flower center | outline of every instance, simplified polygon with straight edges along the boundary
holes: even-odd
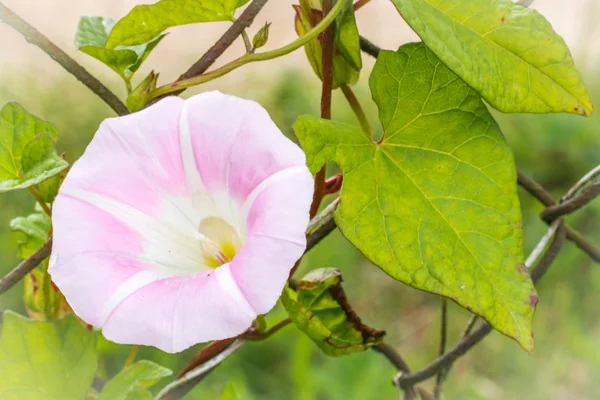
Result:
[[[205,265],[209,267],[214,268],[230,262],[241,247],[242,243],[238,234],[232,226],[222,218],[214,217],[209,217],[202,220],[194,237],[199,241]]]

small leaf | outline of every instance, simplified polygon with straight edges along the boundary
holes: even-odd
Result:
[[[73,316],[69,316],[62,320],[51,323],[33,321],[7,310],[4,314],[0,342],[0,391],[2,400],[38,400],[45,399],[78,400],[84,399],[96,373],[97,365],[96,338]]]
[[[385,332],[374,329],[363,324],[360,319],[350,307],[341,285],[342,279],[340,271],[332,268],[326,268],[313,271],[296,284],[294,288],[286,287],[282,297],[282,302],[293,322],[308,336],[314,341],[325,354],[332,356],[339,356],[362,351],[381,342]]]
[[[521,268],[523,261],[521,212],[516,185],[516,170],[512,154],[500,130],[477,93],[455,75],[422,42],[401,46],[398,52],[381,51],[370,79],[373,97],[378,106],[384,131],[384,138],[375,144],[362,132],[352,126],[308,116],[300,117],[295,126],[295,131],[306,153],[309,167],[315,173],[328,161],[336,161],[344,171],[340,205],[334,215],[341,232],[371,261],[392,277],[413,287],[452,298],[459,304],[481,316],[501,332],[516,339],[527,350],[532,350],[531,320],[535,309],[530,300],[535,293],[530,277]]]
[[[41,182],[38,186],[39,191],[43,200],[47,203],[51,204],[54,200],[57,195],[59,190],[62,183],[66,177],[68,169],[66,169],[54,176]]]
[[[151,41],[168,28],[187,24],[217,21],[233,21],[236,9],[247,2],[247,0],[203,0],[199,1],[179,0],[160,0],[154,4],[135,6],[130,13],[116,23],[106,43],[107,49],[114,49],[118,46],[130,46],[139,45]]]
[[[120,372],[113,378],[107,382],[99,396],[98,400],[134,400],[151,399],[152,395],[144,388],[151,385],[162,378],[171,375],[172,371],[153,362],[145,360],[143,360],[126,368]]]
[[[0,111],[0,192],[26,188],[37,184],[59,173],[67,168],[68,164],[55,153],[54,144],[58,135],[54,126],[33,116],[16,103],[7,103]]]
[[[125,80],[130,80],[133,74],[141,65],[158,43],[163,39],[165,35],[157,35],[146,42],[135,46],[118,46],[118,48],[112,49],[107,48],[106,44],[110,34],[116,22],[112,18],[93,16],[85,16],[80,19],[75,41],[76,47],[81,51],[99,60],[112,69]]]
[[[335,29],[334,58],[333,56],[333,89],[337,88],[343,85],[352,85],[356,83],[359,77],[362,64],[358,31],[351,2],[347,2],[347,5],[337,18],[334,25]],[[310,8],[311,4],[305,0],[301,1],[302,7],[294,6],[296,13],[295,24],[297,33],[300,37],[307,32],[321,20],[323,16],[321,9]],[[305,47],[305,52],[312,67],[317,76],[322,80],[322,47],[319,37],[309,42]],[[311,15],[307,14],[304,9],[310,10]]]
[[[495,108],[503,112],[549,113],[554,112],[565,112],[589,116],[594,110],[566,43],[553,29],[550,23],[536,10],[522,7],[511,0],[444,0],[440,1],[424,0],[392,0],[399,12],[432,51],[449,67]]]
[[[18,257],[24,259],[30,256],[44,244],[47,239],[51,222],[50,218],[44,213],[40,212],[36,212],[25,217],[17,217],[10,221],[10,229],[19,235],[19,239],[17,243],[18,249]]]

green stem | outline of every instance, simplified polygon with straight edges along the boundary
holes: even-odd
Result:
[[[243,39],[247,54],[248,53],[252,53],[253,49],[252,43],[246,31],[244,29],[241,34],[241,35]]]
[[[246,64],[259,61],[264,61],[280,57],[288,54],[298,49],[317,37],[322,32],[331,24],[342,10],[349,0],[341,0],[337,1],[331,12],[327,14],[321,22],[303,36],[285,46],[278,49],[260,53],[247,54],[211,72],[198,76],[173,82],[156,89],[149,94],[148,101],[158,97],[164,95],[208,82],[225,75],[234,70]]]
[[[354,93],[350,87],[346,85],[342,85],[341,89],[351,108],[357,118],[362,129],[370,140],[372,140],[372,130],[368,120],[364,111],[360,103]]]
[[[32,196],[40,205],[43,210],[47,215],[51,217],[52,213],[50,209],[46,203],[43,199],[40,193],[37,189],[33,187],[29,187],[28,190]]]
[[[137,353],[140,347],[139,345],[133,345],[128,356],[124,365],[124,369],[127,368],[132,365],[135,359]]]

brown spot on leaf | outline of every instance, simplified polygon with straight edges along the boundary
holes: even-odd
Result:
[[[500,21],[502,24],[506,24],[506,16],[502,16],[500,19]]]
[[[529,298],[530,300],[530,305],[531,303],[532,307],[536,307],[538,303],[539,299],[539,297],[538,296],[534,294],[530,294]]]

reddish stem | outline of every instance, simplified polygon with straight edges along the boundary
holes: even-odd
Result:
[[[324,182],[324,195],[337,193],[341,188],[343,181],[343,175],[339,174],[341,175],[336,175],[332,177],[331,177]]]
[[[331,109],[333,85],[333,61],[334,39],[334,27],[332,23],[324,32],[321,43],[322,47],[322,84],[321,107],[321,118],[326,119],[331,119]],[[323,189],[326,173],[326,165],[316,174],[315,181],[313,200],[310,211],[311,220],[317,213],[323,198],[325,194]],[[332,0],[323,0],[323,15],[325,16],[332,10]]]
[[[215,341],[209,344],[200,350],[177,375],[177,378],[180,378],[188,372],[203,364],[220,353],[228,347],[236,339],[235,337],[227,339]]]

